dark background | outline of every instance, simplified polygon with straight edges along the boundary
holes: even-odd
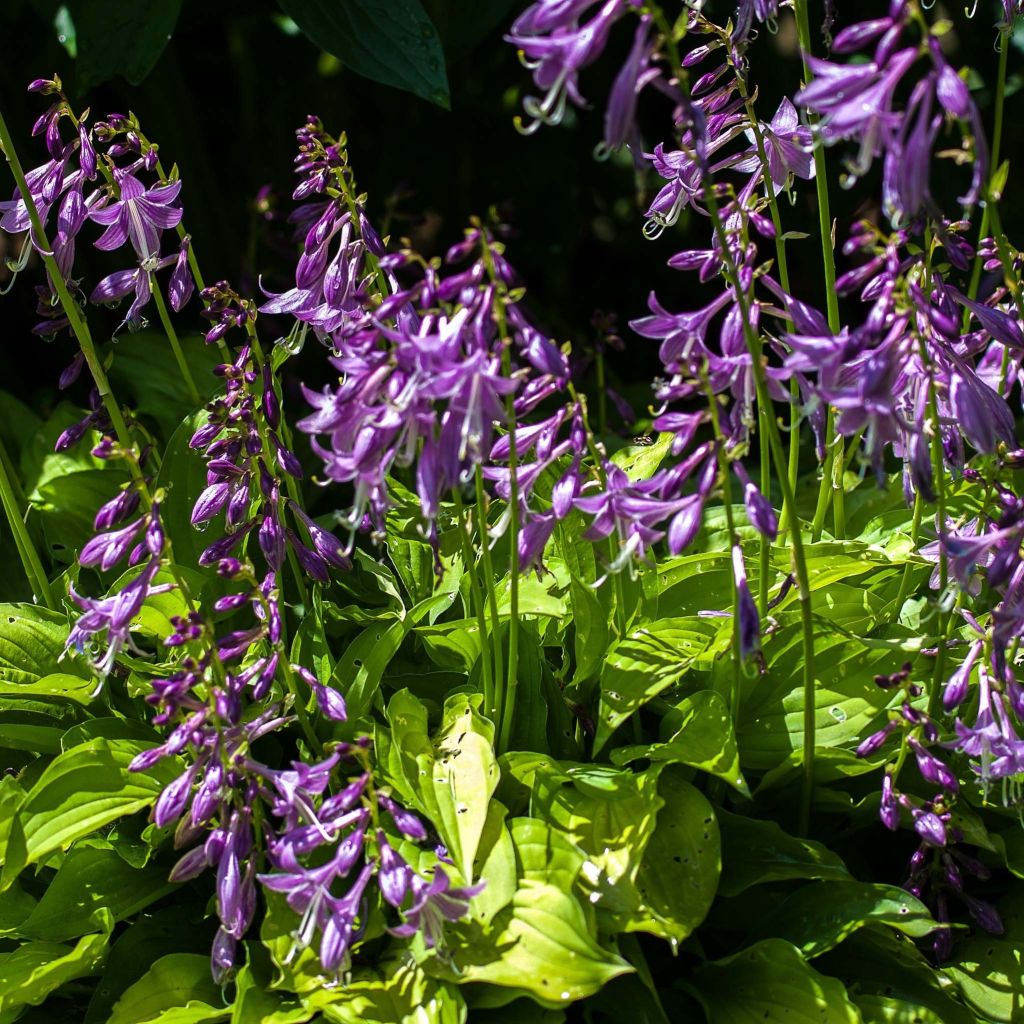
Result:
[[[651,375],[656,371],[655,344],[629,335],[626,320],[642,314],[652,287],[670,310],[682,310],[706,303],[718,288],[666,268],[665,260],[681,247],[706,245],[707,225],[683,222],[655,243],[641,237],[642,212],[659,182],[650,172],[638,175],[626,153],[604,163],[594,159],[608,88],[632,37],[632,25],[618,25],[603,60],[582,73],[580,85],[592,108],[570,112],[564,125],[522,138],[511,122],[531,84],[512,47],[500,38],[522,5],[518,0],[431,0],[427,6],[445,45],[451,91],[451,111],[355,75],[287,26],[273,3],[185,0],[173,37],[150,75],[137,87],[117,78],[83,94],[76,86],[76,66],[55,36],[53,0],[0,0],[0,99],[26,168],[44,160],[43,144],[27,134],[46,100],[23,92],[28,80],[58,72],[79,109],[91,105],[95,116],[128,108],[137,114],[148,137],[159,142],[165,165],[179,163],[186,219],[207,281],[225,278],[254,293],[258,273],[272,291],[287,286],[294,259],[283,217],[290,208],[293,132],[308,112],[320,114],[329,130],[348,132],[352,162],[373,219],[398,236],[407,235],[428,255],[438,254],[459,237],[468,217],[496,207],[512,229],[508,256],[524,277],[534,315],[558,340],[572,339],[578,350],[593,341],[595,311],[617,314],[626,351],[612,356],[611,378],[643,417]],[[2,302],[4,386],[43,412],[56,398],[55,379],[72,354],[67,338],[48,343],[32,336],[34,268]],[[762,119],[769,120],[781,97],[799,87],[800,69],[792,14],[784,10],[777,35],[763,31],[751,51]],[[802,183],[795,207],[782,200],[787,229],[811,232],[812,238],[789,243],[791,275],[798,295],[824,306],[813,183]],[[972,22],[957,3],[944,12],[956,25],[945,41],[953,63],[975,66],[987,82],[995,79],[996,4],[984,1]],[[854,217],[877,216],[878,170],[849,193],[838,188],[839,152],[832,150],[831,202],[841,244]],[[77,265],[87,287],[116,266],[85,242]],[[645,145],[667,141],[665,111],[655,96],[644,108]],[[1016,99],[1010,95],[1003,155],[1013,160],[1021,144]],[[885,11],[886,3],[841,3],[837,27]],[[1022,214],[1012,172],[1003,217],[1012,237]],[[971,81],[988,123],[993,99],[980,79]],[[1011,95],[1020,83],[1021,50],[1010,52]],[[254,201],[264,185],[274,190],[269,217]],[[199,323],[194,304],[183,315],[183,331]],[[963,185],[937,175],[936,190]],[[812,3],[812,28],[821,23],[821,5]],[[12,180],[0,171],[0,190],[7,196]],[[825,50],[816,31],[816,53]]]

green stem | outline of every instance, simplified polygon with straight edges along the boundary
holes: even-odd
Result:
[[[491,658],[488,653],[487,630],[485,611],[485,601],[480,585],[479,578],[468,535],[468,522],[461,494],[456,487],[452,493],[458,519],[458,527],[459,539],[470,587],[475,616],[480,637],[480,651],[485,707],[489,716],[493,717],[496,712],[495,705],[494,681],[492,671]]]
[[[991,176],[998,171],[1003,128],[1008,57],[1013,25],[1009,25],[1000,31],[999,39],[1000,47],[998,67],[992,145],[990,162]],[[974,300],[977,296],[984,262],[979,252],[975,257],[968,289],[968,296]],[[979,242],[987,236],[991,217],[990,209],[995,204],[986,187],[986,201],[983,208],[978,237]],[[964,309],[963,329],[966,333],[969,324],[970,310]]]
[[[518,685],[519,583],[519,490],[517,476],[517,450],[514,396],[511,392],[505,399],[509,444],[509,473],[510,493],[509,497],[510,577],[510,603],[508,660],[506,684],[502,699],[501,723],[498,748],[502,753],[508,749],[514,717]],[[491,283],[495,289],[494,314],[502,349],[501,359],[503,376],[511,375],[511,345],[504,308],[505,297],[495,269],[488,236],[485,230],[482,234],[482,255]]]
[[[828,323],[833,334],[839,334],[840,324],[838,297],[835,288],[836,277],[827,171],[823,148],[819,140],[815,145],[813,153],[821,245],[823,262]],[[810,76],[806,58],[812,50],[807,0],[794,0],[794,8],[803,58],[805,79],[809,81]],[[824,468],[819,491],[819,504],[827,508],[834,491],[832,468],[838,446],[829,445],[826,450],[827,464]],[[837,537],[845,537],[844,507],[841,500],[834,511],[834,529]],[[827,435],[835,438],[834,411],[830,406],[827,415]],[[817,123],[817,115],[809,115],[809,122],[812,126]],[[814,524],[818,524],[817,510]],[[814,527],[820,533],[820,524]]]
[[[730,552],[733,545],[739,543],[735,528],[732,499],[731,472],[718,412],[718,402],[705,372],[701,377],[708,400],[713,430],[716,441],[716,454],[719,470],[729,541]],[[741,687],[742,657],[740,643],[738,591],[734,572],[729,571],[732,620],[731,652],[732,671],[730,697],[730,704],[734,725],[738,723]]]
[[[488,534],[488,522],[482,472],[479,464],[475,467],[474,479],[477,523],[486,583],[488,604],[491,616],[493,633],[491,640],[494,662],[494,678],[502,678],[504,671],[504,662],[502,650],[500,621],[495,586],[495,578]],[[495,714],[499,709],[492,708]]]
[[[0,496],[15,542],[21,560],[37,601],[54,610],[57,606],[44,569],[30,537],[21,513],[12,482],[12,477],[8,474],[6,452],[0,452]]]
[[[152,273],[150,279],[151,292],[157,308],[159,317],[193,404],[197,407],[201,401],[201,397],[183,352],[157,281]]]

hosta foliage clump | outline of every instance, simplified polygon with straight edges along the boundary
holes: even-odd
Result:
[[[1024,690],[1017,678],[1024,617],[1024,519],[1017,423],[1024,344],[1020,254],[1000,224],[1009,53],[1020,5],[999,3],[995,68],[959,68],[955,32],[987,31],[980,16],[953,21],[909,0],[856,24],[829,9],[823,39],[812,32],[805,1],[668,6],[634,0],[541,0],[520,12],[507,32],[534,78],[516,126],[528,136],[585,105],[579,73],[622,38],[597,155],[631,157],[648,208],[636,223],[674,270],[698,275],[706,304],[690,312],[659,290],[623,342],[609,329],[586,357],[544,331],[499,220],[478,217],[435,258],[378,229],[372,201],[358,190],[345,139],[311,116],[297,131],[291,280],[207,284],[187,227],[188,171],[168,164],[135,115],[83,113],[57,77],[31,83],[43,106],[29,140],[0,129],[15,188],[0,217],[19,254],[10,269],[35,276],[39,334],[61,350],[67,399],[41,412],[5,395],[0,461],[9,601],[0,607],[0,1018],[131,1022],[670,1021],[1013,1021],[1020,1015],[1024,845],[1020,816]],[[643,435],[618,435],[602,357],[611,345],[649,346],[661,362]],[[760,109],[757,36],[783,26],[799,37],[805,85],[773,111]],[[863,191],[867,218],[833,229],[828,193],[839,184]],[[814,195],[822,237],[786,231],[786,199]],[[824,293],[804,295],[789,278],[797,259],[822,265]],[[86,246],[110,256],[104,277],[81,270]],[[25,170],[18,156],[34,144],[43,161]]]

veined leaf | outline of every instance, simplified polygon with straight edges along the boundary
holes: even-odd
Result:
[[[220,989],[211,979],[209,957],[185,953],[172,953],[159,958],[141,979],[130,986],[114,1006],[108,1024],[183,1024],[198,1024],[227,1019],[231,1012],[229,1008],[221,1008],[222,1001]]]
[[[808,965],[797,949],[783,939],[764,940],[728,958],[703,964],[694,972],[692,984],[707,1014],[709,1024],[747,1024],[754,1021],[785,1022],[789,1024],[861,1024],[861,1017],[839,980],[820,974]]]
[[[452,953],[460,982],[480,981],[507,988],[529,991],[542,1005],[557,1006],[591,995],[613,978],[633,969],[625,961],[598,945],[589,932],[582,907],[573,895],[551,885],[524,879],[510,906],[500,913],[488,933],[476,935],[464,932],[453,934]]]
[[[11,952],[0,954],[0,1013],[6,1021],[17,1019],[11,1012],[28,1005],[40,1005],[51,992],[68,982],[94,973],[102,959],[107,941],[107,934],[85,936],[74,947],[50,942],[28,942]]]
[[[127,740],[95,739],[61,754],[51,762],[27,794],[17,816],[24,831],[27,864],[35,863],[120,817],[148,807],[176,774],[174,766],[165,760],[146,772],[130,772],[127,766],[135,756],[150,744]]]
[[[642,759],[689,765],[722,779],[749,798],[749,791],[740,769],[738,751],[729,708],[720,694],[710,690],[701,690],[683,699],[662,719],[662,732],[669,737],[663,742],[619,748],[611,752],[611,760],[618,765]]]

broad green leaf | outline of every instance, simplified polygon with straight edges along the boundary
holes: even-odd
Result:
[[[320,990],[332,980],[322,970],[315,945],[299,949],[294,937],[300,919],[298,914],[289,907],[284,896],[268,890],[265,894],[266,910],[260,929],[260,939],[267,950],[276,970],[275,980],[269,987],[303,995]]]
[[[142,977],[124,992],[113,1008],[108,1024],[147,1024],[157,1021],[168,1024],[204,1024],[208,1021],[227,1019],[231,1011],[226,1008],[222,1009],[221,988],[212,981],[209,957],[186,953],[172,953],[159,958]],[[177,1017],[167,1012],[178,1010]]]
[[[19,452],[31,442],[33,436],[42,424],[39,416],[24,402],[9,391],[0,391],[0,437],[12,457],[16,457]]]
[[[20,685],[11,685],[0,681],[0,695],[14,698],[32,696],[69,701],[84,706],[91,703],[96,693],[96,684],[94,680],[66,672],[57,672],[42,677],[31,683]],[[68,668],[75,669],[74,665],[69,663]]]
[[[484,889],[472,901],[471,914],[485,924],[510,902],[516,890],[518,874],[515,842],[505,822],[507,811],[499,801],[493,799],[488,803],[487,816],[477,849],[474,876],[484,883]]]
[[[955,944],[955,962],[945,967],[945,972],[958,986],[961,994],[968,1006],[987,1022],[1011,1024],[1020,1021],[1024,1008],[1024,949],[1019,936],[998,938],[978,931],[969,938]]]
[[[312,584],[311,589],[311,607],[306,613],[292,643],[291,659],[294,664],[300,664],[310,669],[319,680],[331,680],[334,668],[334,660],[325,634],[322,589],[319,584]]]
[[[437,33],[419,0],[279,0],[281,7],[316,45],[334,55],[355,72],[378,82],[410,92],[448,109],[449,93],[443,53]]]
[[[509,829],[514,845],[519,867],[519,877],[572,892],[575,887],[585,860],[584,852],[568,837],[547,822],[537,818],[519,817],[509,821]]]
[[[16,709],[14,710],[0,710],[0,734],[3,738],[3,746],[8,749],[18,750],[49,754],[59,753],[61,748],[60,741],[65,728],[44,712]]]
[[[90,433],[80,443],[62,452],[55,451],[55,444],[63,431],[83,419],[85,412],[67,402],[61,402],[23,445],[20,459],[21,479],[29,501],[34,505],[43,501],[38,488],[47,482],[85,470],[104,470],[105,463],[91,454]],[[110,468],[109,480],[115,483],[124,479],[124,472]]]
[[[632,969],[624,960],[599,946],[589,932],[582,907],[573,895],[553,886],[524,879],[514,898],[512,905],[501,912],[487,932],[453,928],[452,955],[458,979],[464,982],[480,982],[529,992],[544,1005],[564,1005],[592,994],[613,978]]]
[[[624,747],[611,752],[611,760],[618,765],[642,759],[684,764],[697,768],[724,780],[743,795],[749,797],[749,791],[739,766],[739,758],[730,711],[723,697],[715,691],[701,690],[681,700],[662,720],[662,733],[670,736],[665,742]]]
[[[891,693],[874,684],[874,675],[895,672],[908,658],[901,650],[868,649],[860,642],[837,633],[816,636],[814,670],[816,681],[814,696],[817,747],[847,745],[870,729],[893,698]],[[746,768],[765,770],[776,767],[803,744],[803,652],[799,625],[788,626],[766,649],[768,673],[744,684],[737,737],[742,765]]]
[[[0,893],[0,936],[16,935],[20,933],[20,926],[32,913],[37,904],[36,899],[23,890],[17,883]]]
[[[773,821],[750,818],[719,809],[717,815],[722,841],[722,875],[718,889],[725,896],[736,896],[752,886],[766,882],[800,879],[848,880],[850,875],[839,857],[819,843],[790,836]]]
[[[254,976],[250,966],[244,965],[235,977],[235,998],[231,1010],[230,1024],[305,1024],[316,1012],[315,1008],[303,1006],[300,1002],[264,988]]]
[[[636,905],[627,912],[613,914],[616,925],[626,931],[644,931],[669,940],[675,949],[704,920],[714,900],[721,868],[721,852],[719,832],[712,806],[699,791],[670,769],[659,777],[658,793],[664,804],[658,812],[656,826],[647,844],[635,881]]]
[[[153,912],[143,912],[122,932],[112,945],[85,1014],[84,1024],[109,1024],[113,1006],[127,989],[142,978],[155,961],[171,952],[200,954],[209,964],[209,952],[216,926],[216,919],[205,915],[205,897],[190,901],[188,889],[180,887],[176,906],[163,906]]]
[[[777,936],[791,942],[806,958],[813,958],[833,948],[858,929],[870,924],[887,925],[917,939],[941,927],[932,917],[927,907],[905,889],[891,885],[854,881],[818,881],[801,887],[786,898],[775,912],[757,923],[751,937]]]
[[[668,453],[675,438],[672,433],[661,433],[655,441],[648,445],[638,445],[628,446],[617,451],[612,456],[611,461],[624,470],[630,480],[636,482],[650,479],[654,474]]]
[[[97,510],[118,492],[120,485],[128,478],[120,469],[86,469],[52,477],[36,486],[37,499],[34,503],[39,512],[48,548],[55,559],[66,564],[73,563],[85,543],[96,533],[93,524]]]
[[[658,794],[658,777],[663,766],[657,765],[640,774],[601,765],[562,765],[553,770],[544,768],[535,775],[530,815],[551,823],[586,854],[581,880],[591,903],[600,910],[629,913],[637,904],[634,883],[662,801]]]
[[[479,698],[456,693],[446,701],[442,726],[435,744],[430,739],[425,708],[407,691],[399,691],[388,705],[388,715],[408,789],[414,794],[417,808],[429,817],[439,831],[454,862],[465,879],[471,881],[476,851],[487,817],[488,802],[498,782],[498,766],[492,750],[493,726],[478,713]]]
[[[679,616],[697,615],[700,611],[713,610],[727,611],[731,606],[732,576],[730,556],[722,551],[706,551],[672,558],[658,565],[658,582],[663,606]]]
[[[467,1013],[462,994],[454,985],[428,977],[415,962],[403,961],[396,963],[383,963],[379,972],[366,969],[356,972],[348,983],[343,986],[317,994],[307,1000],[307,1004],[320,1009],[324,1020],[336,1024],[465,1024]]]
[[[719,625],[707,619],[691,618],[660,619],[633,630],[609,649],[601,675],[601,698],[594,747],[595,753],[603,747],[609,737],[627,717],[670,686],[675,685],[701,657],[713,653],[719,633]]]
[[[79,88],[86,90],[120,75],[134,86],[143,81],[155,65],[172,34],[179,14],[180,0],[136,0],[128,5],[115,0],[85,0],[74,12],[78,52],[77,66]]]
[[[26,842],[22,818],[19,811],[26,797],[25,791],[17,779],[9,774],[0,779],[0,860],[3,864],[3,869],[0,875],[0,892],[11,886],[18,874],[27,862]]]
[[[336,665],[330,680],[330,686],[341,691],[347,703],[349,716],[355,719],[365,714],[369,709],[385,669],[398,650],[410,626],[407,621],[401,620],[390,624],[380,623],[369,626],[358,635],[347,647]]]
[[[49,942],[28,942],[11,952],[0,954],[0,1014],[6,1020],[14,1020],[10,1013],[20,1007],[41,1004],[50,993],[72,980],[93,974],[101,961],[106,947],[107,934],[86,936],[73,946]]]
[[[126,740],[109,741],[97,739],[62,753],[51,762],[27,794],[18,814],[24,833],[28,865],[43,860],[57,850],[123,816],[148,807],[168,783],[176,777],[176,769],[165,760],[146,772],[130,772],[127,764],[149,744]]]
[[[422,643],[430,659],[440,668],[461,672],[468,675],[479,658],[482,645],[476,620],[460,619],[434,625],[417,627],[415,631],[418,638]]]
[[[0,604],[0,687],[4,688],[5,695],[17,695],[19,688],[27,688],[47,677],[62,674],[77,676],[89,683],[89,674],[86,667],[77,663],[72,656],[62,659],[69,629],[65,616],[34,605],[26,604]],[[27,695],[33,691],[27,689],[22,691]]]
[[[19,927],[19,933],[29,938],[59,942],[102,929],[107,915],[118,921],[134,914],[177,887],[167,881],[167,871],[161,868],[134,869],[112,850],[79,846],[69,852],[35,908]]]
[[[808,965],[796,948],[782,939],[768,939],[727,958],[702,964],[692,975],[692,984],[706,1012],[709,1024],[751,1024],[762,1021],[796,1024],[861,1024],[861,1016],[838,980],[820,974]]]
[[[874,1016],[864,1008],[872,1005],[861,1000],[891,999],[902,1005],[917,1008],[923,1022],[930,1024],[933,1019],[945,1024],[975,1024],[976,1018],[959,1000],[956,987],[943,972],[932,965],[910,939],[895,931],[867,928],[852,935],[833,950],[816,959],[815,968],[842,979],[856,979],[855,992],[850,994],[862,1011],[865,1023],[890,1020],[884,1015]],[[914,1024],[915,1018],[895,1016],[892,1020]],[[880,1012],[890,1012],[883,1003]]]
[[[905,1000],[878,994],[864,994],[855,992],[850,997],[860,1012],[864,1021],[870,1021],[874,1024],[949,1024],[934,1011]]]

